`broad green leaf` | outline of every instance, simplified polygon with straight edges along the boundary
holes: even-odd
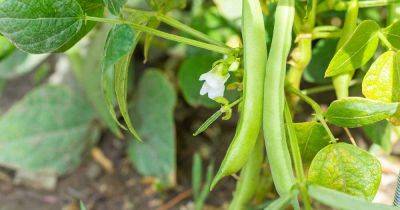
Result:
[[[23,52],[18,49],[15,49],[12,54],[11,54],[0,62],[0,78],[3,79],[12,79],[30,72],[40,65],[43,62],[49,57],[49,54],[34,55]]]
[[[311,83],[322,84],[326,84],[330,82],[330,79],[326,78],[324,78],[325,71],[327,68],[331,59],[332,59],[335,53],[337,44],[337,40],[333,40],[326,39],[322,40],[319,40],[313,49],[312,56],[312,58],[310,62],[306,68],[304,72],[304,80]]]
[[[342,192],[369,200],[373,199],[378,189],[380,183],[382,170],[380,163],[374,156],[363,150],[355,146],[344,143],[336,143],[326,147],[317,154],[311,164],[308,173],[308,180],[312,183],[320,185],[328,188],[337,190]]]
[[[334,101],[329,107],[325,115],[326,119],[331,123],[338,126],[352,128],[359,127],[377,122],[388,118],[395,114],[399,106],[399,103],[388,103],[357,97],[350,97]]]
[[[92,143],[88,136],[94,116],[92,109],[82,97],[74,94],[71,90],[66,87],[60,86],[46,85],[35,89],[29,93],[20,101],[16,104],[4,115],[0,118],[0,165],[15,169],[34,172],[43,171],[54,173],[61,175],[71,171],[78,166],[81,160],[81,156],[87,147]]]
[[[11,54],[14,49],[14,47],[5,37],[0,35],[0,60],[1,60],[10,54]]]
[[[395,68],[394,62],[395,60],[396,52],[392,51],[388,51],[380,56],[371,66],[364,78],[362,84],[362,89],[363,95],[367,98],[384,102],[396,102],[395,95],[398,95],[400,88],[399,78],[394,78],[399,76],[399,70]]]
[[[395,22],[383,30],[383,34],[387,37],[388,40],[395,48],[400,49],[400,21],[397,21]]]
[[[67,53],[72,64],[74,74],[76,78],[84,90],[85,93],[93,108],[97,113],[98,116],[101,120],[116,136],[121,137],[122,135],[117,124],[113,119],[107,107],[104,97],[101,84],[101,64],[102,56],[100,52],[103,50],[103,45],[106,39],[107,35],[106,31],[108,27],[103,27],[95,33],[88,46],[85,45],[85,49],[76,49],[68,51]],[[85,54],[81,51],[86,51],[86,54]]]
[[[136,168],[142,175],[157,177],[164,186],[170,186],[175,184],[176,162],[175,134],[174,117],[173,113],[177,98],[175,91],[172,85],[160,71],[154,70],[146,70],[146,71],[139,83],[136,99],[134,103],[134,108],[132,113],[135,118],[135,125],[139,133],[143,140],[143,143],[132,141],[128,153]]]
[[[366,64],[372,57],[374,55],[378,45],[379,41],[378,33],[380,29],[379,25],[375,21],[367,20],[361,23],[356,29],[349,40],[338,50],[329,65],[326,71],[325,76],[330,77],[345,73],[350,72]]]
[[[83,11],[83,13],[89,16],[96,17],[103,17],[104,9],[104,5],[102,1],[103,0],[77,0],[77,1],[80,5]],[[56,51],[61,52],[65,51],[69,49],[79,41],[93,29],[96,24],[96,22],[90,21],[85,21],[82,26],[78,33],[73,37],[59,49]]]
[[[127,0],[103,0],[105,5],[106,5],[109,11],[114,15],[119,15],[124,5],[126,4]]]
[[[111,72],[114,72],[114,66],[123,59],[128,59],[125,57],[129,55],[137,44],[136,33],[130,26],[126,25],[115,25],[111,30],[108,35],[105,47],[105,52],[103,60],[102,69],[102,79],[104,94],[110,112],[115,121],[118,122],[115,111],[114,112],[113,99],[117,95],[117,100],[121,106],[122,103],[122,110],[124,110],[123,116],[129,130],[139,141],[140,139],[131,122],[129,117],[125,111],[126,97],[126,83],[123,82],[125,78],[122,78],[127,71],[127,69],[123,69],[119,66],[114,73],[115,77],[110,77]],[[116,88],[121,88],[125,92],[118,91],[118,96],[115,92]],[[120,123],[119,125],[124,128]],[[116,77],[118,81],[115,81]]]
[[[376,123],[364,126],[363,127],[364,132],[372,142],[380,146],[385,152],[390,153],[392,148],[391,137],[391,127],[388,121],[387,120],[383,120]]]
[[[338,209],[345,210],[358,210],[356,209],[363,210],[399,210],[400,207],[397,207],[369,202],[357,197],[353,196],[334,190],[319,186],[315,185],[311,185],[308,189],[310,196],[316,200],[324,204]]]
[[[25,0],[3,0],[0,4],[0,33],[8,38],[19,48],[26,52],[38,54],[48,52],[52,52],[60,48],[78,34],[84,23],[83,19],[84,13],[79,3],[75,0],[43,0],[39,1]]]
[[[293,126],[295,130],[297,136],[301,154],[304,162],[311,162],[315,155],[322,149],[330,143],[330,138],[327,132],[321,123],[313,121],[312,122],[296,123]]]
[[[178,74],[179,85],[180,85],[184,98],[190,105],[195,106],[203,106],[211,108],[214,108],[218,106],[218,104],[210,99],[206,96],[200,96],[200,90],[204,82],[199,81],[200,75],[209,71],[212,67],[213,62],[218,58],[211,54],[202,55],[198,54],[187,58],[185,60],[181,65]]]
[[[125,121],[129,130],[134,136],[140,140],[140,138],[137,134],[133,126],[129,115],[127,102],[128,92],[128,84],[129,66],[133,52],[135,49],[141,37],[142,36],[140,32],[138,33],[129,27],[128,27],[126,32],[120,31],[129,35],[133,41],[131,44],[131,52],[127,55],[120,59],[115,65],[114,70],[115,68],[114,79],[114,87],[116,98],[121,114]]]
[[[146,0],[149,5],[154,9],[160,11],[164,13],[174,9],[183,9],[186,5],[186,0]]]

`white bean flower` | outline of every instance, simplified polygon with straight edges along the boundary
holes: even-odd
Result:
[[[223,97],[225,89],[225,84],[227,80],[228,80],[230,75],[228,74],[223,75],[222,73],[213,69],[213,70],[210,71],[201,75],[199,79],[200,81],[204,81],[204,83],[200,91],[200,94],[203,95],[208,94],[209,99],[214,99],[219,97]]]

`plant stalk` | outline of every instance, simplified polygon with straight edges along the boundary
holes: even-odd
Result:
[[[235,52],[235,50],[228,47],[223,47],[211,44],[206,43],[199,41],[171,34],[155,29],[145,26],[140,24],[134,23],[130,21],[114,19],[96,17],[86,16],[85,15],[84,20],[88,21],[92,21],[113,24],[125,24],[129,25],[135,29],[143,32],[169,40],[185,44],[204,49],[208,50],[227,55],[227,54],[231,54]]]

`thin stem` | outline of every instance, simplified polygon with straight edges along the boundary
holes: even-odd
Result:
[[[139,13],[148,16],[157,18],[158,20],[167,24],[168,25],[187,33],[193,36],[194,37],[198,38],[211,44],[217,45],[222,47],[226,47],[226,45],[209,37],[209,36],[185,24],[175,19],[161,13],[152,12],[139,10],[131,8],[124,8],[124,12],[125,11],[129,13]]]
[[[323,126],[327,132],[330,137],[332,143],[336,143],[337,141],[337,140],[332,133],[327,124],[323,115],[323,112],[321,108],[318,103],[317,103],[312,99],[306,95],[304,94],[299,90],[290,86],[286,86],[286,90],[293,94],[297,95],[301,99],[311,106],[315,113],[317,119]]]
[[[215,45],[202,42],[184,37],[179,36],[172,34],[167,33],[162,31],[145,26],[135,23],[129,21],[123,20],[104,18],[85,16],[85,20],[105,23],[114,24],[127,24],[131,26],[135,29],[140,31],[169,40],[189,45],[208,50],[223,54],[232,54],[235,50],[227,47],[215,46],[217,45]]]
[[[306,95],[318,94],[319,93],[330,91],[334,90],[334,86],[331,84],[329,85],[327,85],[315,87],[307,89],[303,89],[301,92]],[[352,80],[349,86],[353,86],[361,83],[363,81],[359,80]]]
[[[302,196],[304,205],[306,210],[312,210],[310,198],[307,191],[305,173],[304,175],[302,160],[300,151],[298,141],[296,134],[294,130],[292,116],[290,112],[290,109],[288,105],[287,100],[285,100],[284,116],[285,118],[288,136],[290,148],[291,148],[293,161],[295,170],[299,184],[299,188],[301,196]]]
[[[243,97],[240,97],[240,98],[230,104],[225,107],[229,108],[232,108],[238,104],[243,100]]]
[[[330,10],[334,10],[339,11],[345,10],[348,8],[349,2],[340,1],[340,2],[336,4],[332,7],[330,7],[326,1],[325,1],[318,5],[317,12],[320,13],[325,12]],[[360,1],[359,4],[359,8],[363,8],[378,7],[386,6],[392,3],[394,3],[398,0],[369,0],[365,1]]]
[[[349,138],[349,139],[354,146],[357,146],[356,142],[353,136],[348,128],[344,128],[344,129],[346,133]]]
[[[385,46],[390,50],[394,50],[396,51],[399,49],[397,49],[389,42],[384,34],[383,34],[384,32],[379,31],[378,34],[379,39],[380,39]]]
[[[342,34],[341,31],[334,31],[330,32],[313,32],[312,37],[313,40],[320,39],[332,39],[339,38],[341,35]]]

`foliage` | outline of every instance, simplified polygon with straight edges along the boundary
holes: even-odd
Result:
[[[207,131],[220,118],[236,122],[234,136],[218,171],[213,178],[213,163],[207,169],[206,178],[202,181],[202,161],[198,152],[194,157],[192,171],[192,185],[196,209],[203,209],[209,192],[225,177],[241,171],[229,209],[245,209],[253,207],[255,195],[266,173],[271,176],[279,197],[271,202],[263,197],[267,209],[283,209],[290,205],[295,209],[311,210],[316,202],[340,209],[399,209],[394,207],[371,203],[379,187],[382,171],[379,160],[364,147],[356,146],[358,139],[351,144],[339,141],[335,130],[361,127],[368,138],[388,154],[392,151],[391,134],[393,129],[400,125],[400,36],[399,5],[385,0],[368,1],[344,0],[306,1],[284,0],[273,1],[243,0],[188,1],[184,0],[44,0],[40,1],[20,0],[0,0],[0,78],[2,84],[23,75],[34,74],[38,84],[0,117],[0,165],[17,171],[42,172],[58,175],[64,175],[79,166],[83,156],[98,140],[101,129],[108,128],[117,138],[123,138],[125,129],[132,135],[126,152],[129,160],[141,175],[154,178],[160,189],[175,187],[177,179],[177,156],[181,141],[186,135],[175,135],[183,128],[175,126],[177,118],[190,125],[189,109],[202,110],[213,113],[197,130],[193,135],[214,138]],[[70,60],[63,67],[74,74],[72,79],[59,78],[61,69],[56,69],[47,83],[45,73],[37,69],[63,59],[48,53],[65,52]],[[376,6],[386,6],[386,17],[378,15]],[[315,93],[326,94],[315,99],[328,106],[326,110],[312,98]],[[311,106],[313,115],[305,110],[300,101]],[[343,26],[333,25],[334,18],[343,22]],[[298,115],[307,122],[292,122]],[[330,97],[329,90],[335,90],[337,99]],[[362,84],[354,88],[349,95],[350,84]],[[175,45],[157,38],[180,43]],[[372,13],[361,10],[367,6]],[[303,85],[312,86],[307,90],[302,89]]]

